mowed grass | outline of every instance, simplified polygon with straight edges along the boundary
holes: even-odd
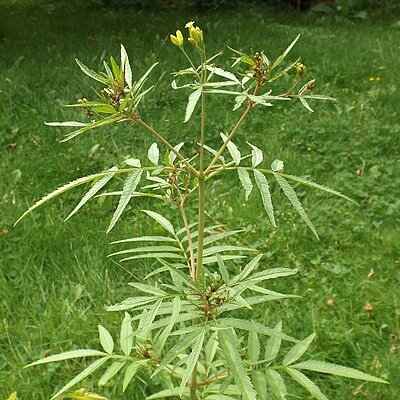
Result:
[[[291,57],[301,55],[311,77],[317,77],[317,91],[335,97],[338,102],[312,104],[317,112],[310,114],[297,103],[279,104],[272,109],[255,110],[239,131],[236,142],[244,148],[246,139],[264,150],[266,169],[274,159],[284,160],[286,173],[301,175],[344,192],[359,202],[359,207],[300,186],[296,189],[322,239],[317,242],[278,190],[273,186],[278,229],[271,228],[255,190],[246,205],[235,174],[208,183],[208,223],[219,221],[231,229],[247,228],[242,240],[265,253],[265,267],[296,267],[299,275],[273,284],[280,291],[302,295],[302,299],[270,304],[266,309],[255,309],[256,317],[272,325],[282,318],[286,332],[302,338],[315,331],[318,336],[308,353],[314,358],[351,366],[390,380],[392,384],[384,386],[322,376],[316,377],[324,392],[332,399],[394,400],[398,398],[400,366],[398,349],[400,342],[399,243],[399,147],[400,125],[398,119],[400,64],[400,30],[394,16],[364,21],[340,21],[275,13],[259,9],[236,13],[196,15],[168,12],[153,15],[130,11],[110,12],[95,10],[73,12],[45,7],[19,9],[0,6],[0,62],[1,221],[0,252],[0,397],[5,398],[16,389],[22,399],[47,399],[85,366],[83,361],[23,369],[26,364],[45,355],[78,348],[99,348],[96,325],[102,323],[117,336],[122,314],[106,313],[103,306],[119,301],[131,293],[126,283],[141,278],[154,267],[150,262],[121,265],[108,258],[110,241],[154,231],[152,225],[138,210],[154,207],[180,225],[173,209],[147,200],[135,201],[109,236],[105,234],[116,200],[95,200],[70,221],[62,223],[83,191],[60,197],[13,228],[13,223],[30,204],[59,185],[89,173],[97,172],[119,163],[128,156],[144,158],[152,139],[136,126],[121,125],[96,131],[64,144],[58,143],[65,131],[43,126],[43,120],[66,120],[85,117],[62,106],[90,95],[90,80],[81,74],[73,59],[77,57],[96,70],[105,56],[118,56],[120,42],[125,44],[137,77],[158,59],[161,64],[151,78],[157,89],[144,102],[143,118],[165,133],[173,144],[184,140],[188,155],[195,149],[197,138],[196,117],[187,126],[182,123],[187,95],[170,89],[170,72],[186,65],[168,39],[168,35],[193,18],[204,28],[209,52],[225,51],[221,66],[229,65],[228,44],[246,51],[264,49],[272,59],[299,33],[303,34]],[[227,132],[239,115],[223,114],[233,106],[226,98],[214,97],[207,112],[207,142],[218,147],[220,131]],[[151,392],[138,379],[124,395],[118,385],[97,389],[94,377],[80,384],[115,399],[142,399]],[[311,398],[298,390],[298,399]],[[189,213],[193,220],[195,200]],[[365,305],[370,304],[373,310],[366,312]]]

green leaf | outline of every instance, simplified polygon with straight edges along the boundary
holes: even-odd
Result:
[[[276,161],[275,159],[271,165],[271,167],[272,171],[276,172],[280,172],[284,169],[284,165],[283,161],[276,159]]]
[[[188,396],[189,394],[189,388],[185,388],[185,389],[182,394],[180,388],[173,388],[171,389],[166,389],[152,395],[146,398],[146,400],[151,400],[169,397],[177,397]]]
[[[62,122],[43,122],[48,126],[58,126],[75,127],[82,127],[90,125],[90,123],[85,123],[74,121],[66,121]]]
[[[109,357],[105,357],[98,360],[97,360],[91,364],[62,388],[50,399],[52,400],[54,399],[84,379],[95,371],[99,368],[107,361],[108,361]]]
[[[173,226],[171,223],[171,222],[161,215],[153,211],[145,210],[141,210],[144,212],[152,218],[165,229],[170,233],[175,236],[175,231]]]
[[[101,377],[98,382],[98,386],[103,386],[107,384],[109,380],[113,378],[125,365],[127,361],[114,361],[108,368]]]
[[[230,328],[231,329],[224,329],[219,331],[218,335],[220,346],[226,361],[226,365],[229,369],[241,393],[243,400],[256,400],[257,395],[245,368],[240,354],[238,348],[238,341],[234,329]]]
[[[171,151],[168,156],[170,164],[173,165],[175,160],[176,160],[177,156],[174,152]],[[185,142],[181,142],[175,146],[174,147],[174,148],[178,153],[183,146]]]
[[[217,261],[222,278],[224,281],[225,285],[228,285],[230,279],[229,277],[229,273],[222,258],[221,258],[220,254],[217,254]]]
[[[285,400],[287,395],[288,394],[287,389],[282,377],[281,376],[277,371],[271,369],[267,369],[265,373],[266,378],[268,386],[276,397],[277,399],[281,400]]]
[[[306,213],[299,200],[296,193],[287,181],[287,180],[280,175],[274,173],[275,178],[282,189],[284,193],[293,206],[294,208],[304,221],[309,227],[316,237],[318,239],[320,239],[314,227]]]
[[[286,371],[291,377],[307,390],[318,400],[328,400],[328,399],[320,390],[316,384],[309,379],[309,378],[299,371],[289,368],[287,368]]]
[[[67,217],[65,220],[66,221],[72,217],[76,212],[100,190],[112,179],[115,174],[110,174],[108,175],[103,177],[96,182],[88,192],[87,192],[74,209]],[[119,169],[116,167],[114,167],[109,170],[111,173],[112,171],[116,171]]]
[[[210,368],[213,362],[215,356],[219,347],[218,338],[218,331],[214,331],[209,338],[209,339],[205,347],[204,353],[206,366],[207,364],[208,368]]]
[[[232,251],[255,251],[257,250],[247,247],[236,246],[228,245],[223,245],[219,246],[216,246],[208,247],[204,249],[203,254],[204,257],[212,255],[223,252]],[[197,257],[197,252],[196,255]]]
[[[103,357],[109,355],[106,353],[95,350],[89,349],[80,349],[78,350],[68,351],[43,358],[27,365],[25,368],[31,367],[37,365],[49,363],[62,361],[66,360],[87,357]]]
[[[260,191],[264,207],[271,222],[274,227],[276,227],[276,225],[274,215],[274,211],[272,203],[270,191],[268,182],[266,178],[262,173],[257,170],[254,170],[254,175],[256,183]]]
[[[299,99],[302,105],[310,112],[314,112],[314,111],[309,105],[305,98],[301,96],[299,96]]]
[[[231,327],[238,329],[249,331],[253,330],[253,331],[263,335],[280,337],[281,339],[292,342],[298,342],[298,340],[291,337],[283,333],[278,330],[266,327],[260,323],[243,319],[231,318],[219,318],[219,322],[223,325]]]
[[[121,43],[121,63],[124,74],[125,81],[129,89],[133,88],[132,87],[132,74],[131,67],[129,61],[128,55],[124,46]]]
[[[267,400],[267,384],[265,376],[263,372],[259,370],[253,370],[251,374],[251,379],[258,396],[259,400]]]
[[[108,354],[112,354],[114,346],[114,342],[112,337],[108,330],[101,325],[98,325],[98,327],[100,342],[103,348]]]
[[[151,377],[152,378],[157,374],[167,365],[182,353],[186,352],[186,350],[195,344],[198,339],[202,336],[205,328],[201,327],[188,334],[182,338],[171,348],[167,354],[162,357],[162,360],[158,368],[154,372]]]
[[[116,210],[113,215],[111,222],[106,232],[109,233],[115,225],[118,220],[129,202],[132,193],[134,192],[140,181],[142,173],[142,169],[137,169],[139,170],[134,170],[131,174],[130,173],[125,181],[123,188],[121,196]]]
[[[124,262],[137,259],[148,259],[152,258],[167,259],[185,259],[184,255],[171,253],[167,252],[161,253],[156,252],[158,253],[153,253],[141,254],[128,257],[120,260],[120,262]]]
[[[278,66],[286,57],[288,53],[289,53],[296,43],[300,37],[300,35],[298,35],[292,42],[284,52],[278,57],[276,61],[272,64],[271,69],[272,70]]]
[[[187,366],[183,374],[181,381],[180,388],[181,392],[180,395],[182,396],[187,384],[196,365],[203,347],[206,329],[204,328],[199,335],[196,340],[194,344],[191,352],[187,360]]]
[[[159,161],[159,149],[157,145],[157,143],[153,143],[150,147],[148,151],[148,157],[151,162],[155,165],[157,166]]]
[[[248,142],[246,142],[252,149],[252,167],[254,168],[260,164],[263,160],[263,153],[261,149],[260,149]]]
[[[121,349],[126,356],[129,356],[131,352],[133,344],[133,332],[130,315],[126,312],[125,311],[125,316],[122,322],[121,326],[120,339],[120,343]]]
[[[76,58],[74,59],[82,71],[83,72],[88,76],[95,80],[107,85],[108,84],[108,80],[106,78],[92,70],[86,66],[80,61]]]
[[[238,233],[244,232],[246,230],[236,230],[232,231],[225,231],[220,233],[212,234],[208,236],[204,239],[204,246],[210,245],[211,244],[219,240],[229,237]],[[193,245],[194,249],[197,249],[197,243],[196,243]]]
[[[260,352],[260,344],[257,332],[250,330],[248,336],[248,346],[247,344],[248,352],[248,359],[250,363],[255,363],[258,361]]]
[[[276,335],[272,335],[268,341],[265,350],[265,360],[267,361],[271,361],[275,360],[279,352],[282,340],[280,336]],[[280,320],[274,328],[277,332],[281,333],[282,331],[282,323]]]
[[[139,360],[131,363],[127,368],[125,372],[123,383],[123,391],[124,393],[126,389],[141,366],[147,363],[149,361],[147,360]]]
[[[297,273],[297,269],[279,268],[272,268],[274,269],[263,270],[265,271],[258,272],[251,276],[250,281],[256,283],[266,280],[293,275]]]
[[[178,241],[174,238],[163,236],[141,236],[143,237],[138,237],[120,240],[118,241],[111,242],[112,245],[115,244],[133,242],[140,242],[153,241],[157,242],[161,241],[168,242],[176,242]]]
[[[290,368],[313,371],[323,373],[344,377],[379,383],[383,383],[387,384],[388,382],[384,380],[362,372],[355,369],[321,361],[313,360],[309,360],[297,364],[291,365]]]
[[[126,117],[122,116],[124,115],[114,114],[107,117],[101,119],[95,122],[89,124],[75,131],[66,134],[64,139],[59,142],[64,142],[68,141],[77,136],[85,132],[90,130],[101,126],[110,124],[122,119]]]
[[[147,312],[142,314],[143,317],[140,320],[139,328],[138,329],[136,333],[136,340],[140,342],[146,342],[149,331],[152,324],[157,315],[163,300],[162,298],[158,300],[157,301],[157,302],[149,308]]]
[[[157,300],[159,298],[155,297],[152,297],[145,296],[141,297],[136,297],[128,298],[121,302],[111,306],[107,306],[106,309],[108,311],[122,311],[134,309],[141,306],[148,304]]]
[[[186,112],[185,116],[184,123],[188,122],[191,117],[197,103],[200,98],[202,93],[202,89],[200,88],[198,88],[198,89],[191,93],[188,99],[188,103],[187,105]]]
[[[119,251],[108,255],[108,257],[116,256],[118,255],[125,254],[138,253],[142,252],[143,253],[156,252],[160,253],[165,252],[178,252],[182,250],[174,246],[167,246],[163,245],[165,246],[148,246],[129,249]]]
[[[253,187],[252,181],[251,181],[249,173],[244,169],[239,167],[237,170],[238,172],[239,179],[245,192],[245,200],[247,201],[252,191]]]
[[[206,68],[211,72],[217,75],[225,78],[240,85],[242,85],[241,84],[237,77],[232,73],[224,70],[220,68],[208,65],[207,66]]]
[[[147,284],[136,282],[132,282],[134,283],[129,283],[129,285],[143,292],[150,294],[154,296],[166,296],[167,294],[166,292],[154,286]]]
[[[249,262],[241,272],[241,273],[235,276],[230,283],[232,284],[240,282],[250,275],[254,270],[258,268],[260,259],[262,258],[263,254],[259,254]]]
[[[357,202],[341,193],[335,190],[308,180],[307,179],[296,176],[284,174],[278,174],[281,176],[285,178],[296,182],[309,187],[340,197],[353,203],[357,205],[359,205]]]
[[[147,78],[151,72],[158,64],[158,62],[157,62],[153,64],[149,68],[138,81],[134,86],[133,88],[134,92],[138,92],[141,88],[145,82]]]
[[[230,140],[227,144],[227,148],[230,154],[236,165],[239,165],[241,160],[241,156],[240,152],[235,144]],[[221,132],[220,135],[223,141],[226,142],[228,138],[225,134]]]
[[[21,215],[15,223],[14,226],[22,219],[27,215],[37,208],[54,198],[76,187],[91,181],[113,174],[111,170],[108,171],[79,178],[60,187],[55,190],[49,194],[48,194],[38,201],[26,211]]]
[[[283,365],[286,366],[291,364],[298,360],[306,351],[314,339],[316,335],[315,333],[310,335],[306,338],[295,345],[286,355],[283,361]]]

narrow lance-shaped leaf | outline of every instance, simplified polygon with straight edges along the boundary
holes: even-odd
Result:
[[[261,370],[253,370],[251,374],[251,379],[258,396],[259,400],[268,400],[267,395],[267,384],[266,380],[265,375]]]
[[[270,220],[272,225],[276,228],[276,224],[274,216],[274,211],[272,203],[270,191],[268,182],[266,178],[262,173],[257,170],[254,170],[254,175],[256,183],[260,191],[264,207]]]
[[[283,361],[283,365],[287,366],[288,365],[293,363],[299,359],[306,351],[316,336],[315,333],[310,335],[306,338],[295,345],[286,355]]]
[[[249,173],[244,169],[239,167],[237,170],[238,172],[239,179],[245,192],[245,200],[247,201],[252,191],[253,187],[253,186]]]
[[[132,73],[128,55],[124,46],[121,43],[121,61],[122,69],[124,73],[125,82],[126,82],[129,89],[133,88],[132,87]]]
[[[87,357],[103,357],[109,354],[99,351],[90,349],[80,349],[78,350],[74,350],[61,353],[46,357],[42,359],[36,361],[25,366],[25,368],[31,367],[37,365],[49,363],[62,361],[66,360]]]
[[[196,365],[201,352],[203,348],[204,339],[206,330],[204,328],[194,344],[191,352],[187,360],[187,366],[183,374],[180,386],[180,391],[181,389],[180,395],[182,395],[194,369]]]
[[[231,141],[230,140],[227,144],[227,148],[230,154],[236,165],[239,165],[241,160],[241,156],[240,152],[235,144]],[[221,132],[220,135],[223,141],[226,142],[228,138],[225,134]]]
[[[54,399],[84,379],[88,376],[90,375],[99,368],[110,358],[106,357],[105,357],[96,361],[91,364],[73,379],[57,392],[51,399],[52,400]]]
[[[254,168],[260,164],[263,160],[263,154],[262,150],[258,148],[252,144],[248,142],[246,142],[252,149],[252,167]]]
[[[124,184],[121,196],[116,211],[115,211],[110,224],[107,230],[107,233],[111,231],[111,230],[119,219],[124,210],[128,203],[131,197],[131,194],[134,192],[140,181],[142,173],[142,169],[138,169],[133,171],[127,178]]]
[[[98,386],[103,386],[107,384],[109,380],[113,378],[125,365],[127,361],[114,361],[109,367],[100,378],[98,382]]]
[[[67,217],[65,220],[66,221],[72,217],[75,213],[99,191],[112,179],[115,174],[110,173],[110,174],[103,177],[96,182],[88,192],[87,192],[74,209]],[[119,170],[118,169],[117,167],[114,167],[109,170],[110,172],[115,171]]]
[[[241,84],[237,77],[232,73],[224,70],[220,68],[208,65],[207,64],[207,69],[211,72],[215,73],[217,75],[228,79],[240,85]]]
[[[318,400],[328,400],[328,399],[321,391],[316,384],[309,379],[309,378],[299,371],[289,368],[287,368],[286,371],[291,377],[307,390]]]
[[[265,353],[265,360],[268,361],[273,361],[277,356],[279,352],[281,344],[282,338],[278,335],[272,335],[268,341],[266,346]],[[274,328],[277,332],[281,333],[282,329],[282,321],[278,322]]]
[[[165,229],[170,233],[175,236],[175,231],[173,226],[171,223],[171,222],[161,215],[153,211],[147,210],[141,210],[144,212],[152,218]]]
[[[82,127],[90,125],[90,123],[85,123],[74,121],[66,121],[62,122],[43,122],[48,126],[56,126],[73,127]]]
[[[248,336],[248,358],[251,363],[255,363],[257,362],[259,358],[260,348],[260,344],[257,332],[250,330]]]
[[[292,42],[284,52],[284,53],[281,54],[273,64],[271,67],[271,70],[278,66],[286,57],[288,53],[289,53],[296,43],[300,37],[300,35],[298,35]]]
[[[277,399],[281,400],[285,400],[288,393],[286,386],[283,379],[280,374],[276,371],[271,369],[267,369],[265,374],[267,381],[268,386]]]
[[[157,62],[153,64],[149,68],[138,81],[134,86],[134,90],[135,92],[139,90],[142,86],[147,78],[151,72],[158,64],[158,62]]]
[[[137,360],[139,361],[132,362],[127,368],[125,372],[123,383],[123,391],[124,393],[126,389],[141,366],[147,363],[149,361],[147,360]]]
[[[114,342],[112,337],[108,330],[101,325],[98,325],[98,327],[100,342],[103,348],[108,354],[112,354],[114,346]]]
[[[108,83],[106,78],[92,70],[86,66],[80,61],[76,58],[75,59],[76,62],[80,68],[85,74],[93,79],[102,83],[106,84]]]
[[[184,123],[188,122],[192,115],[196,105],[201,96],[202,92],[202,90],[203,89],[199,88],[198,89],[191,93],[188,99],[188,103],[187,105],[186,112],[185,116]]]
[[[123,320],[121,325],[120,340],[121,349],[126,356],[129,356],[131,352],[133,344],[133,332],[130,315],[126,312]]]
[[[22,219],[34,210],[47,202],[63,193],[64,193],[78,186],[105,176],[112,175],[113,173],[112,171],[108,171],[102,173],[90,175],[83,177],[79,178],[60,187],[55,190],[38,201],[26,211],[19,218],[15,223],[14,226]]]
[[[313,371],[323,373],[344,377],[379,383],[388,383],[387,381],[365,373],[352,368],[316,360],[309,360],[297,364],[291,365],[290,368]]]
[[[177,156],[174,152],[170,152],[170,154],[168,156],[171,166],[173,164]],[[174,148],[178,153],[183,146],[185,144],[182,142],[181,141],[178,145],[174,146]]]
[[[149,159],[153,164],[157,166],[159,161],[159,149],[157,145],[157,143],[153,143],[150,147],[148,151],[148,157]]]
[[[310,112],[314,112],[314,111],[310,106],[306,100],[306,99],[301,96],[299,96],[299,99],[302,105]]]
[[[279,175],[274,173],[275,178],[282,189],[284,193],[295,209],[304,221],[309,227],[316,237],[318,239],[320,239],[312,223],[306,213],[298,198],[296,193],[287,181],[286,179]]]
[[[232,328],[220,330],[218,336],[220,345],[226,361],[226,365],[229,369],[241,394],[243,400],[253,400],[257,398],[257,394],[251,382],[243,363],[241,356],[237,347],[238,341],[234,330]]]

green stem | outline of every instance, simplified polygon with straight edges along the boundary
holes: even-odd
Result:
[[[186,166],[190,173],[197,177],[199,175],[197,170],[193,168],[191,164],[184,158],[182,154],[178,151],[160,134],[142,120],[139,118],[139,119],[134,121],[136,122],[151,133],[154,136],[164,144],[169,150],[175,154],[182,163]]]

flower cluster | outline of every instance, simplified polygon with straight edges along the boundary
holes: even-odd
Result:
[[[203,42],[203,32],[199,27],[195,27],[194,25],[194,21],[189,21],[185,26],[189,31],[189,35],[188,42],[195,47],[199,47]],[[171,34],[170,36],[171,42],[175,45],[179,47],[183,47],[184,40],[182,32],[180,30],[176,30],[176,35]]]

